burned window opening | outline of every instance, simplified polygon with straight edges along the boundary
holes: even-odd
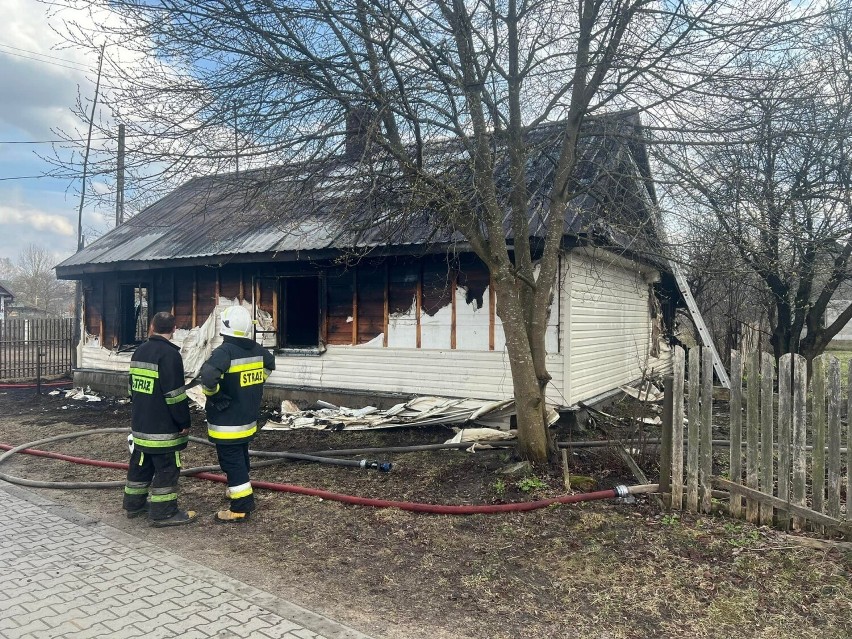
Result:
[[[119,342],[122,346],[139,344],[147,339],[149,323],[149,285],[141,284],[120,285],[120,327]]]
[[[321,284],[319,277],[289,277],[280,279],[278,343],[280,348],[318,348],[320,344],[321,317],[320,306],[320,298]]]

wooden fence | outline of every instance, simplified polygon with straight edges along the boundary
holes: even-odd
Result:
[[[0,381],[19,381],[32,380],[38,377],[55,377],[69,374],[72,366],[73,334],[73,319],[8,319],[0,321]]]
[[[714,430],[712,353],[707,349],[691,348],[688,357],[688,379],[685,353],[679,346],[674,352],[674,369],[669,391],[672,398],[670,421],[673,430],[663,438],[671,442],[671,503],[673,508],[692,512],[710,512],[714,495],[725,496],[713,488],[727,492],[729,514],[759,524],[774,524],[784,528],[840,529],[852,533],[852,519],[849,512],[849,497],[852,492],[852,452],[848,446],[852,438],[848,417],[852,412],[852,367],[846,389],[842,389],[839,360],[828,354],[814,360],[809,390],[806,360],[798,355],[781,356],[777,369],[772,354],[754,352],[744,356],[735,350],[731,352],[731,392],[727,409],[716,415],[722,427],[726,411],[729,435],[725,441],[714,440]],[[847,423],[841,421],[842,390],[846,390]],[[728,446],[728,459],[713,456],[714,447]]]

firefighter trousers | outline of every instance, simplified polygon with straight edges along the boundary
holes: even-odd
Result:
[[[231,512],[246,513],[253,511],[255,507],[254,498],[249,476],[250,468],[249,451],[249,442],[235,444],[216,444],[217,455],[220,466],[227,476]]]
[[[181,464],[179,451],[172,451],[165,453],[151,453],[143,451],[136,447],[131,454],[125,489],[123,508],[129,512],[137,512],[144,509],[150,496],[149,518],[153,520],[166,519],[178,513],[178,487],[179,469]]]

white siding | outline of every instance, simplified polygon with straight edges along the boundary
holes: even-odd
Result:
[[[355,347],[351,346],[330,346],[326,352],[318,356],[277,355],[276,370],[269,379],[269,383],[317,390],[328,389],[350,390],[364,393],[375,392],[398,393],[410,395],[435,395],[489,399],[505,399],[513,396],[508,357],[504,352]],[[83,347],[81,368],[111,371],[128,371],[131,353],[116,353],[92,344]],[[565,404],[560,391],[563,385],[561,361],[558,356],[548,356],[548,368],[554,378],[550,386],[549,401],[558,405]]]
[[[639,268],[630,268],[629,263],[617,257],[608,262],[578,251],[569,253],[568,269],[562,293],[565,304],[568,343],[567,380],[566,393],[571,404],[591,398],[638,379],[647,365],[650,346],[651,322],[649,307],[649,285]]]
[[[385,392],[418,395],[432,394],[436,395],[490,399],[510,398],[513,393],[508,357],[504,352],[384,348],[380,349],[345,346],[330,346],[322,356],[314,357],[277,356],[276,370],[270,378],[269,383],[303,387]],[[559,405],[564,403],[558,389],[562,388],[561,366],[557,356],[549,356],[549,368],[554,378],[550,400]]]

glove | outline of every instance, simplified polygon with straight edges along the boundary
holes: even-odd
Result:
[[[207,402],[211,404],[217,411],[222,412],[226,410],[229,406],[231,402],[231,397],[223,392],[220,392],[216,394],[207,398]]]

